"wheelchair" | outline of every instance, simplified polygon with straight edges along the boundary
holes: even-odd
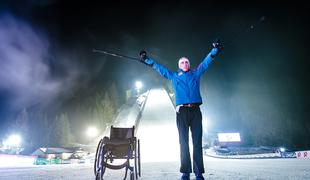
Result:
[[[141,177],[141,173],[140,150],[140,141],[134,136],[135,130],[135,125],[131,128],[123,128],[115,127],[111,126],[110,133],[110,137],[106,136],[99,141],[96,152],[94,166],[94,173],[96,177],[96,180],[103,180],[103,178],[106,168],[116,170],[125,168],[125,175],[124,180],[127,178],[128,169],[130,172],[130,180],[138,179],[138,176]],[[132,159],[135,162],[131,162]]]

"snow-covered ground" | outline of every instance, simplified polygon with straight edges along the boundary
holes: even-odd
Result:
[[[274,179],[278,180],[286,179],[299,180],[310,179],[310,159],[223,159],[213,158],[205,156],[204,163],[206,172],[203,176],[207,179],[221,180],[242,179]],[[23,167],[0,167],[0,180],[49,180],[88,180],[95,179],[93,172],[93,164],[69,164],[65,165],[43,165]],[[179,179],[180,175],[178,171],[179,169],[179,162],[173,161],[175,162],[146,162],[142,163],[142,175],[141,180],[175,180]],[[122,179],[124,175],[124,169],[120,170],[113,170],[107,169],[105,176],[104,176],[106,180],[115,180]],[[194,179],[193,174],[190,179]]]
[[[281,154],[279,153],[259,153],[255,154],[239,155],[221,155],[217,154],[215,150],[212,148],[208,149],[206,149],[204,150],[204,154],[211,157],[221,158],[228,159],[254,159],[273,158],[281,158]]]
[[[0,168],[3,167],[20,167],[29,166],[33,165],[35,158],[34,156],[28,156],[14,155],[0,154]]]
[[[166,92],[159,90],[151,89],[149,96],[145,106],[137,133],[137,137],[141,140],[142,180],[175,180],[180,179],[179,166],[179,152],[178,135],[175,120],[175,112],[172,104]],[[239,159],[229,159],[228,156],[221,157],[212,151],[206,151],[204,158],[205,172],[204,177],[207,179],[221,180],[242,179],[260,179],[274,179],[278,180],[287,179],[299,180],[310,179],[310,159],[282,158],[275,158],[280,156],[275,153],[250,155],[244,156],[232,156]],[[46,165],[33,165],[33,157],[22,157],[2,155],[0,158],[0,180],[90,180],[95,179],[92,163],[78,164]],[[138,107],[131,108],[125,108],[120,115],[120,120],[117,125],[122,126],[133,126],[135,118],[139,111]],[[107,169],[104,178],[107,180],[116,180],[123,179],[125,170],[115,170]],[[190,179],[195,179],[193,173]],[[251,159],[254,158],[263,158],[264,159]],[[128,118],[123,118],[124,115]]]

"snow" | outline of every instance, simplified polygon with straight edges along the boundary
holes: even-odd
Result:
[[[33,164],[34,162],[35,157],[33,156],[24,156],[16,155],[0,154],[0,167],[16,167],[29,166]]]
[[[309,166],[310,168],[310,159],[297,159],[295,158],[285,159],[223,159],[213,158],[205,156],[204,161],[206,173],[203,175],[207,179],[221,180],[240,179],[276,179],[274,180],[283,179],[290,179],[294,180],[309,179],[310,175]],[[61,180],[59,179],[68,180],[88,180],[95,179],[93,172],[93,164],[69,164],[65,165],[43,165],[23,167],[0,167],[0,180],[40,180],[44,179],[51,180]],[[179,167],[179,161],[167,161],[165,162],[146,162],[142,163],[142,175],[141,180],[176,180],[180,178]],[[106,180],[113,180],[122,179],[124,175],[124,169],[120,170],[115,170],[107,169],[107,170],[104,176]],[[193,174],[191,174],[191,179],[195,179]]]
[[[256,154],[240,155],[220,155],[215,152],[214,149],[210,148],[211,149],[206,149],[204,150],[204,154],[208,156],[217,158],[232,159],[255,159],[272,158],[281,158],[281,154],[279,153],[264,153]]]
[[[166,92],[161,89],[159,90],[152,89],[146,102],[145,106],[137,133],[137,136],[140,140],[141,147],[142,175],[141,180],[175,180],[180,179],[179,166],[179,148],[176,123],[175,122],[175,112],[172,104]],[[310,179],[310,159],[282,158],[278,158],[279,154],[275,153],[271,153],[240,156],[220,156],[212,151],[206,151],[204,158],[205,172],[204,177],[207,179],[221,180],[242,179],[268,179],[274,180],[283,179],[289,179],[293,180],[306,179]],[[0,155],[0,180],[63,180],[88,180],[95,179],[93,168],[93,163],[75,164],[45,165],[33,165],[34,157]],[[123,109],[118,118],[118,125],[132,126],[135,118],[139,111],[139,107],[135,105],[134,107]],[[115,170],[107,169],[104,176],[105,180],[115,180],[124,178],[125,169]],[[191,173],[191,180],[196,178]],[[128,118],[121,118],[125,116]]]

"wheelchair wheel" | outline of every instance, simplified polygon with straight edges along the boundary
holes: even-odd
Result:
[[[135,144],[134,147],[135,145],[134,158],[134,172],[136,179],[138,179],[138,175],[137,171],[138,173],[137,166],[137,143],[135,140]]]
[[[133,172],[130,172],[130,180],[135,180],[135,177]]]
[[[99,171],[96,175],[96,179],[94,180],[103,180],[103,177],[102,177],[100,172]]]
[[[137,150],[138,148],[138,157],[137,155],[138,159],[138,174],[140,178],[141,176],[141,162],[140,149],[140,140],[138,140],[138,145]]]
[[[103,175],[105,171],[106,167],[102,165],[104,164],[102,162],[106,159],[104,158],[105,156],[105,152],[106,154],[104,144],[102,138],[98,144],[95,157],[94,167],[94,171],[96,178],[96,180],[101,180],[103,179]]]
[[[141,169],[140,154],[140,141],[138,140],[135,144],[136,149],[135,147],[134,162],[134,170],[136,179],[138,179],[138,176],[141,177]]]
[[[98,166],[99,162],[98,164],[99,160],[99,156],[98,158],[99,154],[100,149],[101,150],[102,143],[103,145],[102,139],[101,139],[98,144],[97,147],[95,156],[94,167],[94,173],[97,177],[97,169],[99,168]]]

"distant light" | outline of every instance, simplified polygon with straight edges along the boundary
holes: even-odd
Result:
[[[285,152],[287,150],[283,147],[281,147],[279,148],[280,152]]]
[[[141,81],[136,81],[135,85],[136,87],[136,89],[141,89],[143,85]]]
[[[90,137],[96,137],[98,134],[98,129],[95,127],[89,127],[86,132],[87,136]]]
[[[48,154],[47,157],[47,159],[51,159],[55,158],[55,154]]]
[[[3,142],[3,145],[7,147],[19,147],[21,143],[21,139],[20,135],[15,134],[10,136],[9,136],[7,140]]]
[[[241,141],[240,134],[241,133],[219,133],[217,134],[218,138],[218,141],[221,142],[239,142]]]

